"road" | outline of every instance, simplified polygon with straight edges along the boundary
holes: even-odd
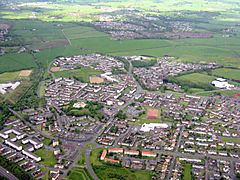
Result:
[[[12,174],[2,167],[0,165],[0,176],[5,177],[10,180],[18,180],[18,178],[17,178]]]
[[[30,127],[36,132],[40,134],[44,137],[48,138],[52,140],[53,138],[53,137],[36,128],[34,125],[27,121],[17,112],[10,108],[8,109],[17,117],[23,121],[26,125]]]
[[[182,137],[183,131],[184,133],[185,126],[182,126],[179,133],[179,136],[175,150],[175,153],[177,153],[180,145],[181,143]],[[174,167],[176,159],[176,156],[174,156],[172,161],[171,162],[170,169],[169,167],[169,172],[166,179],[169,180],[170,179],[172,175],[172,171]]]
[[[85,149],[85,155],[86,167],[88,170],[88,171],[93,179],[95,180],[99,180],[92,167],[90,159],[91,149]]]

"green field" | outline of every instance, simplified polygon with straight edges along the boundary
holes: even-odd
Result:
[[[31,69],[36,67],[36,65],[34,61],[32,56],[30,54],[24,53],[19,54],[15,53],[11,54],[9,54],[2,56],[0,56],[0,73],[12,71],[16,71],[24,69]]]
[[[238,143],[239,145],[240,141],[240,138],[236,138],[230,137],[231,138],[227,137],[222,137],[221,140],[225,142],[229,142]]]
[[[0,97],[2,96],[4,97],[2,99],[0,98],[1,100],[8,100],[9,102],[14,103],[26,92],[26,90],[32,86],[32,83],[29,81],[23,81],[14,91],[10,91],[10,92],[4,95],[2,95]]]
[[[103,72],[102,71],[93,69],[94,68],[82,68],[78,69],[70,70],[61,71],[54,73],[55,77],[57,77],[74,78],[83,82],[89,82],[89,77],[92,76],[99,75]]]
[[[226,78],[232,80],[236,80],[240,81],[240,69],[225,68],[221,68],[219,69],[213,70],[212,73],[214,75],[220,77]]]
[[[133,170],[125,168],[107,165],[108,164],[103,163],[100,160],[100,156],[102,152],[102,150],[101,148],[97,148],[92,150],[90,160],[94,170],[98,177],[102,180],[118,179],[125,180],[137,180],[135,179],[147,180],[151,179],[152,174],[151,171],[143,170]]]
[[[137,119],[135,122],[131,122],[131,124],[141,125],[145,124],[156,123],[160,123],[162,122],[161,115],[161,110],[159,110],[158,117],[155,119],[148,119],[147,114],[146,114],[147,112],[147,108],[146,111],[146,113],[144,114],[142,115],[138,118]]]
[[[20,71],[14,71],[16,72],[11,72],[1,73],[0,76],[0,83],[5,82],[19,80],[26,80],[30,78],[24,77],[19,77],[19,75]]]
[[[181,75],[173,78],[174,82],[175,81],[179,84],[183,86],[186,86],[192,88],[204,89],[211,90],[215,88],[208,83],[211,83],[215,78],[214,76],[210,76],[205,74],[197,73],[189,73],[191,74]]]
[[[91,180],[93,179],[89,174],[87,170],[82,168],[75,168],[77,167],[73,168],[70,172],[69,177],[68,175],[67,179],[72,180]]]
[[[192,178],[192,165],[188,163],[184,165],[183,176],[183,180],[191,180]]]
[[[42,148],[42,149],[37,150],[35,153],[37,155],[41,157],[42,159],[43,160],[39,163],[44,165],[46,166],[53,167],[57,162],[57,161],[52,151],[47,150]]]

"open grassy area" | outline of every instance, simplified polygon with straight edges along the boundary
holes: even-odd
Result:
[[[20,71],[16,71],[14,72],[8,72],[0,74],[0,83],[3,82],[12,81],[17,80],[21,80],[22,78],[18,76]]]
[[[102,71],[93,69],[94,68],[81,68],[79,69],[69,70],[56,72],[53,74],[57,77],[74,78],[83,82],[89,82],[89,77],[91,76],[98,75],[102,73]]]
[[[44,138],[43,143],[43,144],[48,146],[51,145],[52,141],[52,140],[48,138]]]
[[[137,180],[135,179],[147,180],[151,179],[152,174],[151,171],[143,170],[133,170],[125,168],[107,165],[107,164],[101,162],[99,159],[102,152],[102,149],[100,148],[96,148],[98,149],[93,149],[90,159],[93,166],[95,172],[99,178],[99,179],[104,180],[116,179],[127,180]]]
[[[225,68],[221,68],[219,69],[213,70],[212,73],[214,75],[220,77],[226,78],[232,80],[236,80],[240,81],[240,69]]]
[[[35,62],[34,62],[33,58],[30,54],[24,53],[19,54],[15,53],[11,54],[9,54],[2,56],[0,56],[0,73],[12,71],[16,71],[24,69],[28,69],[35,68],[36,66]]]
[[[89,174],[87,170],[83,168],[73,168],[70,172],[69,177],[68,175],[67,179],[72,180],[91,180],[93,179]]]
[[[226,137],[222,137],[221,140],[225,142],[229,142],[238,143],[239,145],[240,141],[240,138]]]
[[[42,159],[43,160],[39,163],[44,165],[46,166],[53,167],[57,162],[55,157],[52,151],[47,150],[42,148],[42,149],[37,150],[35,153],[37,155],[41,157]]]
[[[189,91],[193,91],[190,93],[196,93],[200,91],[202,88],[202,92],[204,90],[210,91],[216,89],[210,83],[214,80],[216,79],[214,78],[216,77],[201,73],[189,73],[191,74],[187,74],[174,77],[169,78],[169,80],[178,84],[182,86],[183,87],[187,87]]]
[[[9,93],[2,95],[0,97],[2,96],[5,99],[11,102],[11,103],[15,103],[26,91],[26,90],[32,86],[32,83],[29,81],[23,81],[14,91],[10,91]]]
[[[81,154],[80,159],[79,159],[77,164],[81,166],[85,164],[85,154],[84,149],[81,148],[80,151]]]
[[[187,162],[184,166],[183,175],[183,180],[191,180],[192,178],[192,165],[188,163]]]

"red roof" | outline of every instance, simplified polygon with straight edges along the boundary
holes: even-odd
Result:
[[[236,98],[240,97],[240,93],[237,93],[232,96],[235,98]]]

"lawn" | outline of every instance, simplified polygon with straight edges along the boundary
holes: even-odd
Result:
[[[45,145],[49,146],[52,142],[52,140],[48,138],[44,138],[43,143]]]
[[[91,153],[90,160],[94,170],[98,177],[102,180],[118,179],[125,180],[137,180],[135,179],[147,180],[151,179],[152,173],[151,171],[143,170],[132,170],[125,168],[107,165],[108,164],[103,163],[100,161],[100,157],[103,149],[101,148],[95,148],[97,149],[93,149]]]
[[[141,125],[144,124],[156,123],[160,123],[162,122],[161,117],[161,110],[159,110],[158,117],[155,119],[148,119],[147,114],[147,109],[146,107],[146,112],[139,117],[135,122],[131,122],[131,124]]]
[[[44,165],[46,166],[53,167],[57,162],[57,161],[52,151],[47,150],[42,148],[42,149],[37,150],[35,153],[37,155],[41,157],[42,159],[43,160],[39,163]]]
[[[212,74],[216,76],[226,78],[232,80],[236,80],[240,81],[240,69],[224,68],[218,68],[220,69],[216,69],[212,71]]]
[[[225,142],[229,142],[238,143],[239,145],[240,141],[240,138],[226,137],[222,137],[221,140]]]
[[[191,180],[192,178],[192,165],[188,163],[187,162],[184,166],[183,175],[183,180]]]
[[[67,179],[72,180],[91,180],[93,179],[90,175],[86,169],[80,168],[73,168],[70,172],[69,177],[68,175]]]
[[[89,78],[90,76],[99,75],[103,72],[102,71],[93,69],[94,68],[79,68],[81,69],[68,70],[56,72],[53,74],[57,77],[74,78],[83,82],[89,82]]]
[[[85,164],[85,154],[84,149],[81,148],[80,151],[81,155],[79,160],[78,161],[78,165],[80,165],[81,166]]]

